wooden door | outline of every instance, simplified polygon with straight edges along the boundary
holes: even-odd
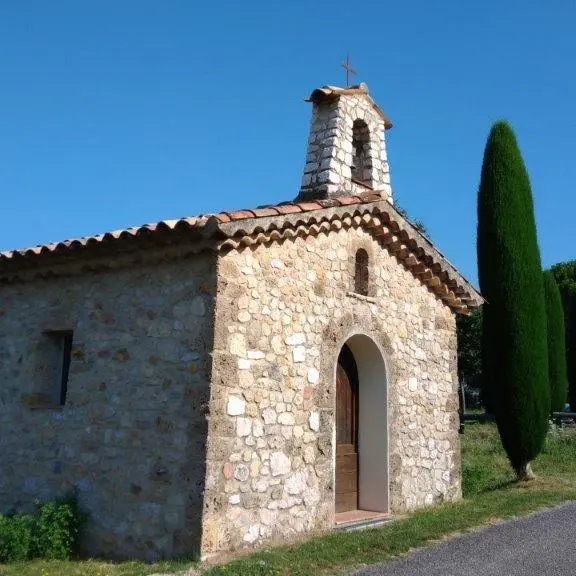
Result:
[[[336,466],[335,509],[336,513],[357,509],[358,505],[358,377],[356,364],[352,353],[348,347],[344,346],[339,356],[336,374]]]

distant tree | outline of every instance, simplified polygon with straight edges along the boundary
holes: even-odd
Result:
[[[565,333],[564,316],[560,292],[552,271],[548,270],[544,272],[544,289],[546,301],[547,327],[548,355],[549,376],[551,411],[563,411],[567,398],[568,381],[567,376],[567,362],[565,340]]]
[[[572,412],[576,411],[576,303],[571,306],[569,320],[570,327],[568,330],[568,340],[566,341],[567,359],[567,366],[569,383],[568,398]]]
[[[576,260],[555,264],[551,269],[560,290],[564,312],[565,328],[565,337],[567,357],[567,364],[569,385],[568,400],[573,411],[576,410]]]
[[[459,379],[465,381],[467,385],[477,388],[481,387],[482,364],[481,357],[482,312],[482,307],[472,309],[469,315],[458,315],[456,319],[458,352],[458,369]]]
[[[552,266],[551,270],[559,287],[560,291],[573,296],[576,296],[576,260],[562,262]]]
[[[497,122],[493,126],[485,148],[478,199],[478,255],[480,287],[486,302],[483,307],[482,352],[483,381],[495,416],[502,442],[512,466],[520,480],[534,478],[530,463],[541,451],[546,434],[550,407],[546,329],[546,315],[542,271],[535,224],[532,195],[529,179],[514,133],[506,122]]]

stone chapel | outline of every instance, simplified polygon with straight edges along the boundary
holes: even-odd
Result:
[[[479,293],[394,206],[386,147],[386,133],[392,123],[362,85],[343,88],[328,86],[313,91],[311,128],[301,188],[295,200],[267,206],[166,221],[0,254],[0,513],[30,509],[35,503],[75,493],[89,517],[83,548],[89,554],[150,559],[201,552],[203,556],[234,549],[275,544],[303,534],[324,531],[356,521],[371,521],[433,503],[461,497],[455,317],[482,303]]]

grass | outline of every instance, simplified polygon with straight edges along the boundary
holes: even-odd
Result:
[[[192,563],[188,561],[170,561],[148,564],[141,562],[129,562],[113,563],[90,559],[90,560],[63,561],[55,560],[38,560],[14,563],[7,565],[0,564],[0,575],[5,576],[148,576],[152,574],[167,573],[180,573],[191,567]]]
[[[524,514],[568,500],[576,499],[576,430],[562,430],[548,437],[544,451],[533,464],[539,479],[528,483],[516,483],[502,448],[494,424],[466,424],[466,431],[462,437],[462,467],[464,499],[457,503],[441,505],[416,512],[405,518],[377,529],[346,533],[331,533],[300,544],[272,550],[263,551],[205,571],[202,576],[308,576],[312,574],[341,574],[355,567],[386,560],[432,541],[503,518]],[[185,569],[192,564],[172,562],[157,564],[128,563],[112,564],[95,561],[61,562],[36,561],[18,564],[0,565],[0,576],[147,576],[154,573],[170,573]]]
[[[548,438],[545,449],[534,463],[534,470],[540,477],[533,482],[518,484],[515,480],[502,447],[494,424],[467,424],[462,439],[463,500],[457,503],[441,505],[416,512],[406,518],[377,529],[348,533],[332,533],[300,545],[262,552],[207,571],[203,576],[307,576],[311,574],[337,574],[362,565],[383,561],[435,540],[503,518],[524,514],[576,498],[576,430],[563,430]]]

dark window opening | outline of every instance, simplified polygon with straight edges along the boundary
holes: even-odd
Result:
[[[73,335],[73,331],[50,331],[45,334],[50,338],[52,343],[53,357],[53,383],[53,401],[61,406],[65,405],[66,401],[72,350]]]
[[[369,279],[368,263],[369,259],[366,250],[360,249],[356,252],[355,263],[355,293],[366,296],[368,295]]]
[[[352,179],[370,187],[372,183],[372,178],[371,161],[369,153],[369,145],[370,135],[368,126],[363,120],[356,120],[353,125],[352,143],[353,149],[353,157],[351,169],[351,175]]]
[[[60,385],[60,405],[65,405],[68,388],[69,371],[71,359],[72,345],[73,335],[71,332],[63,335],[62,340],[62,363]]]

